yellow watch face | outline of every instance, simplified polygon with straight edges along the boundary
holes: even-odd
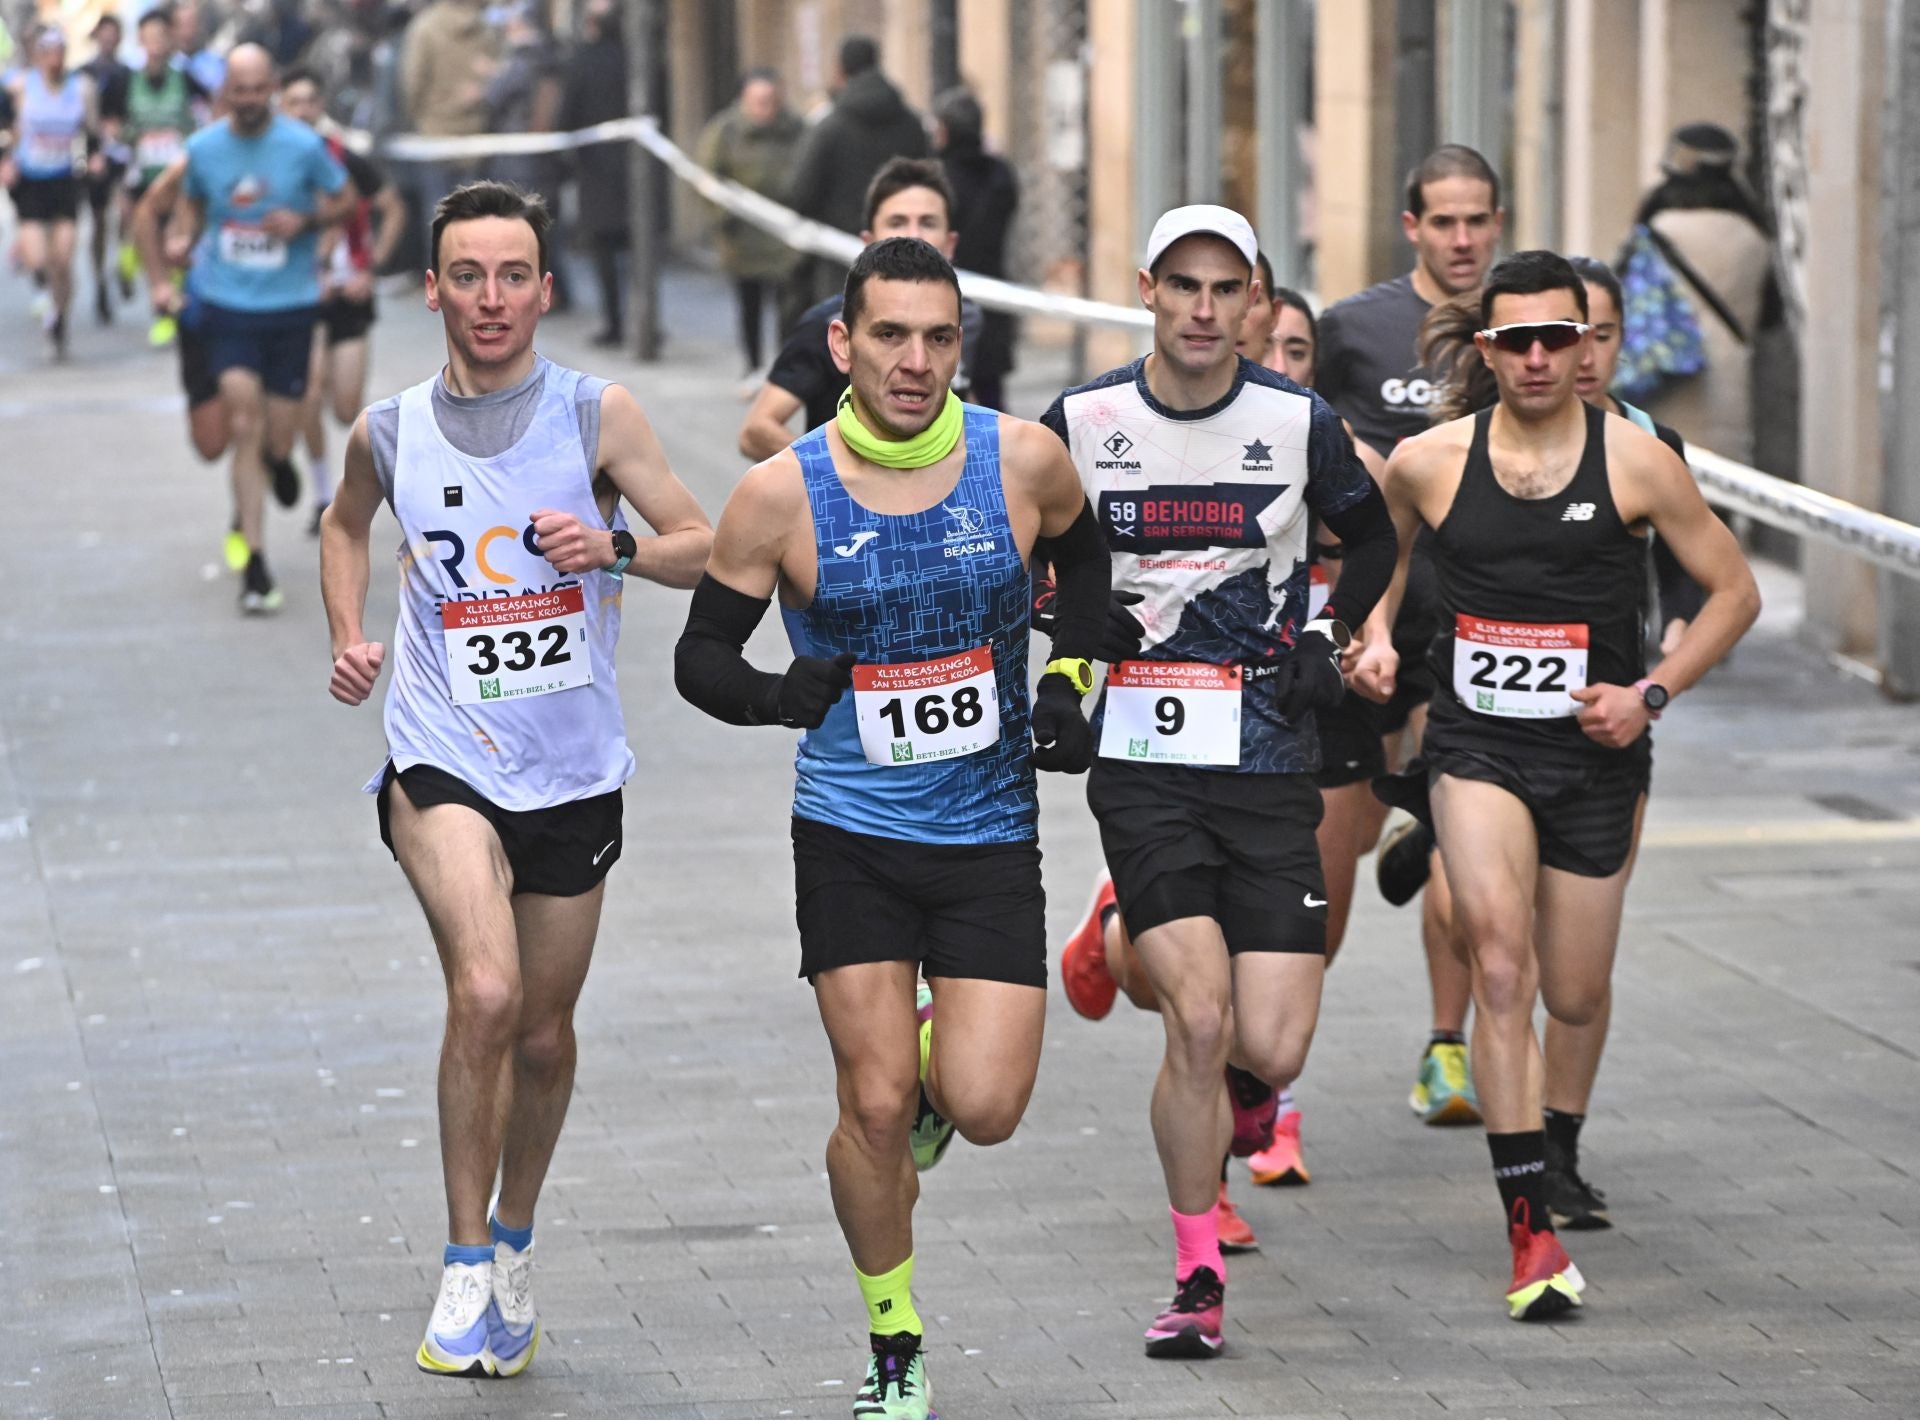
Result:
[[[1059,673],[1065,675],[1080,694],[1084,695],[1091,690],[1093,682],[1091,664],[1083,659],[1063,659],[1051,660],[1045,668],[1048,673]]]

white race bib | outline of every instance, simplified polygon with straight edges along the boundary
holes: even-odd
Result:
[[[1571,698],[1570,691],[1587,685],[1589,631],[1587,625],[1509,622],[1478,618],[1464,614],[1457,614],[1453,666],[1453,690],[1463,705],[1479,713],[1512,718],[1564,718],[1576,714],[1581,706]]]
[[[183,142],[180,133],[170,128],[143,132],[136,141],[135,154],[136,165],[143,170],[157,170],[166,167],[183,151]]]
[[[583,588],[576,584],[549,592],[502,598],[443,602],[442,617],[452,699],[456,704],[475,704],[543,695],[591,684],[593,678],[588,650]]]
[[[287,243],[254,225],[228,221],[219,229],[218,250],[222,260],[238,268],[250,270],[277,270],[285,266],[288,256]]]
[[[1237,766],[1240,759],[1240,722],[1242,675],[1241,668],[1200,663],[1125,661],[1109,668],[1100,752],[1103,757],[1157,763]]]
[[[74,164],[74,142],[70,136],[42,134],[35,133],[28,137],[22,150],[26,168],[42,172],[57,170],[71,171]]]
[[[922,662],[881,665],[856,665],[853,669],[854,708],[862,747],[868,761],[874,765],[895,766],[955,758],[976,753],[996,743],[1000,736],[1000,715],[991,649],[985,645],[969,651]]]

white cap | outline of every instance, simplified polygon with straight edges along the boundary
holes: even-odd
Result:
[[[1155,223],[1147,245],[1145,264],[1150,271],[1167,249],[1185,237],[1196,234],[1214,235],[1226,241],[1242,254],[1250,267],[1257,263],[1258,243],[1253,228],[1243,215],[1226,207],[1210,204],[1194,204],[1168,210]]]

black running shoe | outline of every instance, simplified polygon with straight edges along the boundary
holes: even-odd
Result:
[[[279,460],[267,455],[265,462],[270,475],[273,496],[282,508],[292,509],[298,503],[300,495],[300,478],[290,456]]]
[[[1430,828],[1420,822],[1405,822],[1392,832],[1381,844],[1376,861],[1376,880],[1380,893],[1391,906],[1405,906],[1425,885],[1430,875],[1434,835]]]
[[[1587,1182],[1579,1173],[1577,1156],[1570,1156],[1548,1144],[1544,1186],[1550,1215],[1555,1228],[1576,1231],[1610,1229],[1611,1223],[1604,1193]]]
[[[248,615],[263,615],[278,611],[282,604],[282,595],[268,572],[263,556],[257,550],[250,557],[243,574],[239,603],[242,613]]]
[[[96,284],[96,316],[99,324],[103,326],[111,325],[113,321],[113,312],[109,294],[109,287],[102,281]]]

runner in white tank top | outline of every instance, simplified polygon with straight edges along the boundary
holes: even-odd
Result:
[[[533,1358],[540,1336],[530,1294],[533,1211],[571,1096],[575,1046],[570,1022],[597,934],[605,873],[621,853],[620,786],[632,772],[613,665],[624,574],[691,589],[704,569],[713,536],[701,509],[671,472],[645,416],[625,389],[549,363],[533,352],[534,329],[550,302],[545,207],[508,186],[481,181],[458,189],[439,205],[426,300],[444,319],[449,360],[440,375],[363,413],[349,438],[343,482],[322,524],[322,581],[334,651],[331,693],[348,706],[367,700],[387,653],[363,632],[372,517],[386,500],[403,528],[394,675],[384,711],[390,759],[366,787],[378,796],[382,832],[426,912],[448,980],[447,1028],[441,1054],[442,1148],[450,1227],[440,1295],[415,1359],[430,1374],[516,1376]],[[636,542],[618,510],[623,497],[658,536]]]

